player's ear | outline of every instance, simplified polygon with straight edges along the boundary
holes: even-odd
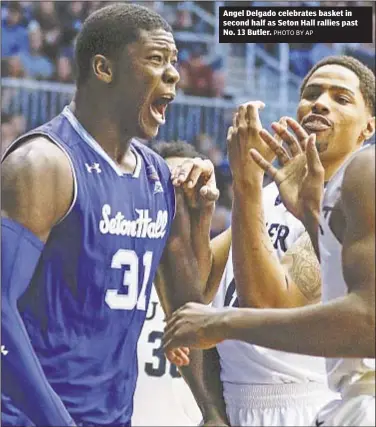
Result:
[[[364,128],[362,132],[364,137],[364,140],[367,140],[371,138],[375,133],[375,117],[370,117],[367,122],[367,126]]]
[[[92,68],[95,76],[101,81],[108,84],[112,82],[113,76],[113,65],[111,61],[109,59],[102,55],[97,54],[93,57],[92,62]]]

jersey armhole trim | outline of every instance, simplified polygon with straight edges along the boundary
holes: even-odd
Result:
[[[72,160],[71,157],[68,152],[59,141],[58,141],[52,136],[43,132],[40,132],[40,134],[44,135],[54,143],[65,154],[69,162],[71,169],[73,177],[74,184],[73,193],[73,198],[71,203],[67,211],[62,217],[59,221],[56,222],[55,226],[56,226],[63,222],[71,212],[73,209],[76,203],[78,195],[78,182],[76,173],[74,165]]]

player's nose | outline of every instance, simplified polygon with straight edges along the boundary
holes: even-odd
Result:
[[[325,92],[324,92],[315,100],[312,106],[312,112],[316,114],[327,115],[330,111],[330,106],[329,108],[330,103],[330,99],[329,95]]]
[[[176,85],[179,81],[180,79],[180,75],[178,71],[172,64],[168,64],[163,75],[163,80],[165,83],[172,84]]]

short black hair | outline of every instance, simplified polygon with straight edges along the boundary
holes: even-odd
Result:
[[[375,113],[375,75],[371,69],[355,58],[350,56],[340,55],[338,56],[330,56],[322,59],[313,66],[305,77],[300,88],[300,98],[302,95],[305,87],[312,74],[318,69],[326,65],[338,65],[347,68],[353,72],[358,76],[360,83],[360,90],[366,105],[373,116]]]
[[[173,141],[171,142],[156,142],[151,145],[152,150],[158,154],[164,159],[173,157],[184,158],[192,158],[199,157],[205,159],[206,157],[198,152],[194,146],[184,141]]]
[[[114,59],[126,45],[135,41],[138,39],[140,30],[152,31],[153,30],[162,29],[168,32],[172,32],[170,25],[158,14],[150,9],[136,4],[122,3],[116,3],[102,8],[91,14],[85,21],[76,41],[75,48],[75,57],[77,77],[77,85],[85,82],[89,75],[91,60],[97,53]]]

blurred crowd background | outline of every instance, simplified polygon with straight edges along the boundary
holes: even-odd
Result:
[[[179,70],[181,77],[176,102],[169,107],[167,123],[160,132],[158,139],[167,141],[182,140],[194,144],[198,150],[210,158],[216,167],[221,196],[213,223],[213,236],[229,226],[231,213],[231,176],[226,158],[225,137],[235,107],[246,100],[259,98],[268,105],[261,119],[267,124],[283,115],[294,113],[297,104],[299,83],[312,65],[325,56],[342,53],[354,56],[375,70],[375,43],[354,43],[234,44],[218,44],[218,8],[225,5],[274,6],[373,6],[373,20],[375,24],[375,9],[373,1],[302,1],[298,2],[228,1],[207,2],[203,1],[166,2],[160,1],[144,1],[139,3],[158,11],[172,26],[179,51]],[[74,78],[73,54],[75,38],[86,17],[95,10],[112,2],[96,1],[1,1],[2,32],[1,73],[2,77],[1,152],[19,135],[53,117],[72,98]]]

